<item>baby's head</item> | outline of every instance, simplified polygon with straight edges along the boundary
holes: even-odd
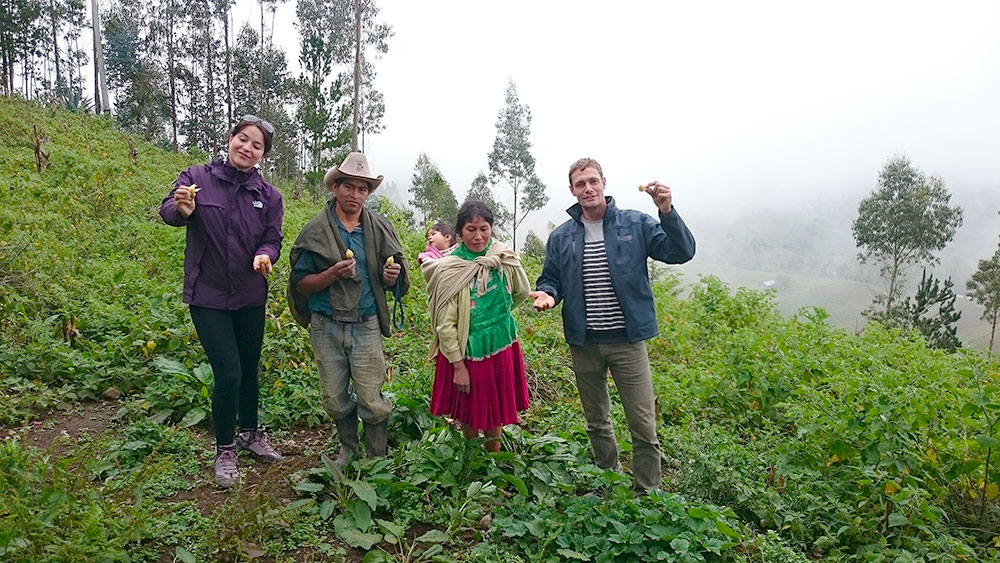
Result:
[[[427,244],[428,244],[439,250],[444,250],[455,246],[455,241],[456,237],[455,228],[447,223],[435,223],[432,227],[427,230]]]
[[[456,240],[456,233],[453,227],[447,223],[439,222],[430,227],[427,231],[426,236],[428,244],[440,250],[444,250],[449,248],[455,244]]]

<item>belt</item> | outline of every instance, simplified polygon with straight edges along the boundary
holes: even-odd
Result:
[[[334,318],[333,316],[323,314],[313,311],[313,313],[331,322],[335,322],[343,324],[352,324],[356,321],[346,321]],[[377,314],[368,314],[366,315],[358,315],[358,322],[367,322],[374,319],[377,319]]]

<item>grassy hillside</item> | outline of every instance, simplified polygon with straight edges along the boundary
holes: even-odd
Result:
[[[375,462],[360,460],[343,473],[330,467],[329,423],[322,411],[307,333],[292,322],[282,298],[288,263],[283,256],[272,279],[261,375],[262,415],[290,459],[266,470],[241,457],[245,485],[223,494],[210,486],[208,409],[212,375],[180,298],[183,232],[160,223],[155,211],[179,169],[205,158],[173,155],[123,136],[101,119],[48,110],[23,102],[0,99],[0,123],[10,134],[0,138],[0,394],[0,559],[14,561],[116,560],[615,561],[966,561],[995,559],[1000,529],[1000,474],[997,463],[1000,366],[971,351],[950,355],[926,348],[922,341],[872,326],[859,335],[835,327],[821,310],[785,316],[772,294],[728,287],[712,276],[684,288],[672,273],[655,286],[661,336],[649,341],[667,491],[633,499],[627,476],[594,468],[558,316],[521,307],[517,312],[533,402],[521,425],[507,429],[500,454],[488,454],[426,411],[433,366],[425,358],[430,336],[422,281],[417,279],[405,303],[406,329],[385,342],[396,409],[390,422],[390,456]],[[286,198],[286,249],[318,204]],[[47,132],[51,166],[37,172],[29,132],[35,124]],[[423,248],[421,234],[386,204],[411,257]],[[63,439],[71,419],[103,420],[108,429],[80,439]],[[613,413],[627,470],[630,452],[624,417],[616,401]],[[827,290],[821,282],[800,280],[804,291]],[[51,447],[35,448],[39,436],[56,437]],[[528,260],[529,278],[540,266]]]

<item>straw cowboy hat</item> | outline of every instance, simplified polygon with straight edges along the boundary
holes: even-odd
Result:
[[[351,152],[340,165],[331,167],[326,173],[324,177],[324,182],[327,187],[331,189],[335,181],[345,178],[352,178],[362,180],[370,184],[370,192],[374,192],[381,183],[384,177],[380,175],[376,177],[372,175],[365,155],[359,152]]]

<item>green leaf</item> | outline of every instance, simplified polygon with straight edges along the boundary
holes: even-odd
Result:
[[[325,455],[321,455],[321,461],[325,469],[329,475],[334,476],[338,476],[342,475],[341,469],[328,457],[324,454]]]
[[[998,443],[1000,443],[997,439],[991,436],[983,434],[980,434],[975,437],[976,442],[979,444],[980,448],[984,450],[996,447]]]
[[[416,542],[433,543],[445,543],[449,542],[451,538],[443,531],[436,529],[431,529],[415,539]]]
[[[558,549],[557,553],[568,559],[574,559],[584,561],[589,561],[590,557],[582,553],[573,550],[567,549]]]
[[[538,519],[536,519],[526,523],[526,527],[531,534],[538,538],[544,537],[546,532],[547,527],[544,522]]]
[[[201,408],[195,408],[189,411],[188,411],[179,424],[181,428],[187,428],[195,425],[201,422],[205,418],[207,414],[205,410]]]
[[[483,483],[479,481],[476,481],[469,484],[466,493],[466,498],[473,498],[481,491],[483,487]]]
[[[355,493],[363,501],[368,504],[371,510],[375,510],[377,506],[377,496],[376,492],[372,486],[366,482],[351,480],[347,480],[346,483]]]
[[[739,538],[742,536],[738,533],[726,523],[721,521],[716,521],[716,528],[719,532],[728,537],[733,538]]]
[[[370,550],[362,559],[362,563],[379,563],[396,561],[388,554],[381,550]]]
[[[909,519],[904,515],[898,512],[894,512],[889,516],[888,520],[888,524],[890,527],[903,526],[909,523]]]
[[[405,533],[406,529],[402,526],[392,521],[388,521],[381,519],[376,519],[376,521],[387,533],[388,531],[387,538],[388,540],[388,535],[392,535],[397,541],[405,538]]]
[[[671,548],[673,548],[676,553],[682,554],[686,554],[690,546],[689,540],[682,538],[674,538],[670,543]]]
[[[335,502],[331,499],[326,499],[320,506],[320,515],[321,519],[325,520],[329,518],[333,513],[335,508]]]
[[[372,512],[368,505],[364,502],[356,500],[352,500],[349,504],[349,511],[354,521],[357,528],[366,532],[371,530],[373,523],[372,516]]]
[[[701,508],[693,507],[688,509],[688,515],[694,518],[712,518],[713,516],[711,513]]]
[[[173,413],[173,409],[167,408],[162,409],[147,419],[156,424],[161,424],[170,417]]]
[[[528,490],[525,484],[521,479],[514,475],[508,473],[504,473],[496,477],[509,483],[515,487],[519,494],[526,497],[528,496]]]
[[[369,550],[383,539],[380,534],[365,533],[355,528],[346,528],[338,532],[338,537],[352,547]]]
[[[421,554],[421,559],[427,559],[432,557],[442,552],[443,552],[443,546],[440,544],[434,544],[429,547],[423,552]]]
[[[179,546],[177,546],[175,550],[175,557],[180,561],[184,563],[196,563],[197,560],[193,554],[187,550]]]
[[[158,355],[153,358],[152,363],[157,368],[163,373],[169,375],[181,375],[186,377],[190,375],[189,370],[181,363],[175,360],[167,358],[168,357]]]
[[[296,484],[293,488],[301,492],[312,493],[317,493],[323,490],[326,487],[322,484],[308,481],[304,481]]]
[[[966,460],[960,464],[962,474],[968,475],[975,471],[982,464],[981,460],[971,459],[973,460]]]

